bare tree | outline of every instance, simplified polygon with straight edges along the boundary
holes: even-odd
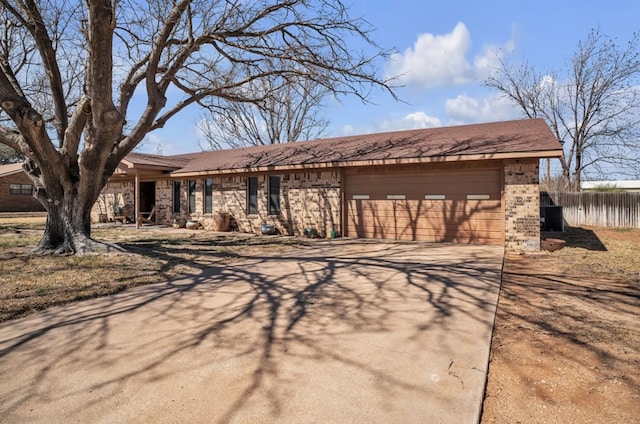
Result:
[[[104,251],[108,246],[91,239],[90,212],[103,187],[122,159],[137,146],[149,132],[161,127],[187,107],[213,97],[235,102],[256,103],[265,96],[246,89],[249,84],[278,75],[282,78],[298,78],[313,81],[333,94],[355,94],[364,100],[371,87],[379,87],[393,93],[386,81],[380,79],[374,65],[378,58],[387,55],[370,39],[370,28],[365,21],[351,18],[341,0],[306,1],[224,0],[85,0],[81,2],[58,0],[0,0],[1,30],[10,42],[0,43],[0,106],[12,125],[0,125],[0,142],[21,152],[27,159],[23,166],[35,184],[37,197],[48,210],[46,229],[36,250],[65,254]],[[364,42],[373,53],[368,55],[350,48],[356,39]],[[135,113],[134,96],[143,102],[142,110]]]
[[[320,115],[323,98],[328,95],[327,89],[313,81],[296,79],[283,81],[278,75],[269,80],[263,80],[251,85],[249,89],[264,96],[263,100],[256,102],[231,102],[224,99],[216,99],[206,105],[208,112],[204,114],[198,125],[205,141],[201,146],[204,150],[230,148],[283,143],[314,139],[320,137],[328,126],[328,121]]]
[[[586,39],[578,44],[577,50],[569,60],[566,73],[550,72],[540,73],[528,64],[513,66],[504,61],[496,75],[488,80],[486,85],[497,89],[521,108],[525,116],[532,118],[543,117],[564,147],[564,154],[560,161],[565,188],[574,191],[579,190],[582,178],[586,172],[635,174],[640,167],[640,142],[638,131],[640,127],[640,93],[638,85],[640,74],[640,63],[639,38],[636,34],[625,44],[621,46],[614,40],[606,37],[597,30],[592,30]]]

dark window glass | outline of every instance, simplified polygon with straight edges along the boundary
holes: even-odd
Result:
[[[180,201],[181,183],[180,181],[174,181],[173,184],[173,213],[180,213],[181,211]]]
[[[269,176],[269,215],[280,215],[280,176]]]
[[[204,179],[204,213],[212,213],[213,199],[213,179]]]
[[[33,185],[29,184],[10,184],[9,189],[9,194],[14,195],[31,195],[33,192]]]
[[[247,214],[258,214],[258,198],[257,194],[258,188],[258,177],[248,177],[247,182]]]
[[[189,201],[188,206],[189,207],[188,212],[193,214],[196,210],[196,181],[194,180],[189,180],[188,183],[188,197]]]

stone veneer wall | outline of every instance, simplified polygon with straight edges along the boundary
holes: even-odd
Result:
[[[196,179],[196,210],[192,213],[182,213],[182,217],[199,221],[208,229],[215,229],[215,215],[220,212],[227,213],[234,219],[240,232],[259,233],[262,223],[274,224],[281,234],[296,235],[303,235],[305,229],[314,229],[323,237],[329,237],[332,230],[339,230],[341,213],[340,178],[339,171],[311,171],[252,175],[258,177],[258,214],[247,215],[247,175],[238,175],[218,176],[213,178],[213,214],[204,214],[204,178]],[[281,212],[278,216],[268,214],[268,175],[277,175],[281,176],[280,189],[280,204]],[[181,209],[187,211],[187,194],[188,180],[182,180],[182,191],[184,202]]]
[[[106,185],[95,204],[92,210],[91,216],[92,222],[98,222],[100,213],[107,215],[107,220],[111,221],[115,215],[115,208],[125,206],[126,204],[135,205],[135,185],[134,181],[123,181],[121,182],[110,182]],[[157,180],[155,189],[156,205],[155,217],[158,223],[172,224],[174,217],[172,211],[172,189],[173,185],[171,180]]]
[[[155,217],[157,223],[172,224],[174,218],[173,209],[173,184],[172,180],[156,180],[156,191],[155,195],[156,201],[155,208],[156,206]],[[184,202],[186,202],[186,198],[185,196]]]
[[[127,204],[134,205],[135,201],[134,197],[135,185],[133,181],[125,181],[123,182],[109,182],[102,191],[92,209],[91,218],[93,222],[98,222],[100,214],[106,214],[108,220],[112,220],[115,215],[115,206],[122,207]]]
[[[505,224],[505,250],[510,251],[535,251],[540,249],[540,219],[539,196],[539,159],[522,159],[504,161],[504,186]]]

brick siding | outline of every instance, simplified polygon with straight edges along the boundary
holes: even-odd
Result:
[[[189,179],[179,180],[156,180],[156,219],[159,224],[170,224],[192,220],[200,222],[208,231],[217,228],[217,220],[220,213],[229,214],[235,222],[239,231],[250,233],[260,233],[262,223],[274,224],[280,234],[291,235],[303,235],[306,229],[314,229],[321,237],[329,237],[332,231],[340,228],[341,205],[339,171],[321,171],[275,174],[233,175],[213,177],[212,206],[212,213],[204,213],[204,178],[195,179],[195,209],[189,212]],[[105,214],[110,222],[113,218],[116,206],[122,207],[126,204],[134,205],[134,182],[123,182],[109,183],[105,188],[92,212],[92,220],[97,223],[100,214]],[[268,179],[269,175],[280,175],[280,205],[281,213],[277,215],[268,215]],[[258,214],[247,214],[247,180],[250,175],[258,178]],[[173,181],[180,181],[180,213],[173,213]]]
[[[315,171],[309,172],[274,174],[236,175],[213,177],[213,213],[204,214],[204,179],[197,179],[195,192],[196,208],[192,213],[186,213],[188,202],[188,180],[182,181],[182,197],[184,201],[181,207],[182,212],[179,217],[198,221],[202,223],[205,229],[212,229],[216,227],[216,213],[227,213],[233,218],[240,232],[260,233],[262,223],[273,224],[280,234],[293,235],[303,235],[306,229],[315,229],[321,237],[329,237],[332,230],[339,230],[341,209],[340,204],[340,179],[338,171]],[[280,175],[280,215],[269,215],[268,206],[268,185],[269,175]],[[257,189],[258,209],[256,214],[247,214],[247,182],[249,176],[257,177],[258,185]]]
[[[503,201],[505,206],[505,250],[510,251],[535,251],[540,250],[539,174],[539,159],[521,159],[519,160],[504,161],[504,197]]]
[[[42,205],[31,193],[27,194],[10,194],[10,184],[23,184],[33,186],[33,183],[29,177],[22,171],[0,178],[0,212],[21,212],[44,211],[45,209]]]
[[[93,222],[98,222],[99,218],[99,215],[106,215],[106,218],[111,222],[116,215],[116,207],[121,208],[128,204],[133,206],[135,202],[134,197],[135,185],[133,181],[124,181],[122,182],[110,182],[103,190],[93,208],[91,216]]]

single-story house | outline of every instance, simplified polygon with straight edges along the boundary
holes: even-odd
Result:
[[[23,212],[44,211],[45,209],[42,205],[33,195],[33,183],[24,171],[20,162],[12,164],[0,165],[0,212]]]
[[[131,153],[123,161],[108,183],[94,209],[94,219],[111,220],[125,204],[134,205],[135,215],[148,217],[152,211],[154,222],[166,224],[188,220],[200,222],[206,230],[216,228],[230,215],[233,228],[243,232],[260,232],[263,224],[271,224],[279,233],[292,235],[317,234],[322,237],[341,236],[503,245],[510,250],[536,250],[540,249],[539,159],[560,157],[563,148],[542,119],[532,119],[352,136],[302,142],[168,156]]]

